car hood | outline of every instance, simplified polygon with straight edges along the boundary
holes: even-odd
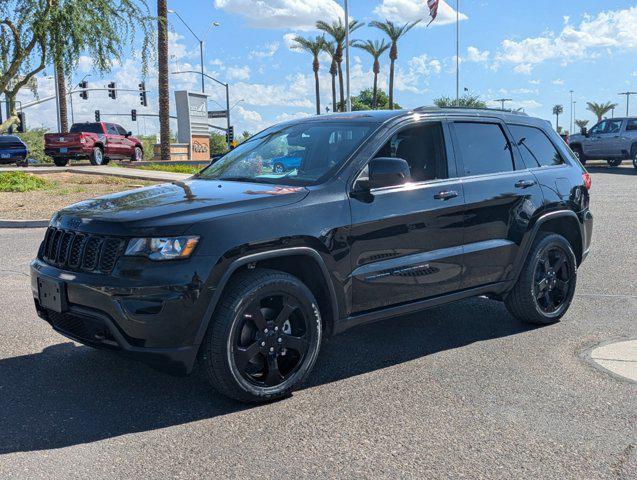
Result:
[[[193,179],[175,182],[123,192],[77,203],[61,210],[54,215],[51,224],[59,228],[73,229],[94,233],[105,233],[113,235],[137,235],[142,231],[144,235],[167,234],[177,235],[183,232],[194,223],[218,217],[287,205],[300,201],[308,194],[308,189],[301,187],[290,187],[256,183]]]

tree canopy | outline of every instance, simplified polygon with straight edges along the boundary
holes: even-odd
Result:
[[[459,107],[468,108],[487,108],[487,104],[476,95],[467,94],[459,99]],[[447,96],[444,96],[434,99],[434,103],[437,107],[442,108],[454,107],[457,103],[455,98],[452,98]]]

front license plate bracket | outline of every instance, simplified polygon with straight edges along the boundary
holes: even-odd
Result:
[[[64,282],[38,277],[38,292],[40,305],[44,308],[52,310],[58,313],[62,313],[67,310],[66,286]]]

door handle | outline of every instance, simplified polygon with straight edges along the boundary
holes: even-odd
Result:
[[[444,200],[444,201],[457,197],[459,195],[457,191],[450,190],[448,191],[441,191],[434,195],[434,199],[440,200]]]
[[[519,180],[515,185],[516,188],[521,188],[523,189],[531,187],[535,185],[536,183],[535,181],[525,180]]]

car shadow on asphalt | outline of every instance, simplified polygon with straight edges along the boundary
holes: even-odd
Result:
[[[632,176],[637,174],[637,170],[631,166],[630,168],[624,167],[612,167],[604,165],[586,165],[586,170],[590,173],[600,174],[627,175]]]
[[[142,364],[128,360],[113,353],[96,350],[66,342],[47,347],[42,352],[0,360],[0,454],[58,448],[97,441],[126,434],[184,424],[257,407],[240,404],[222,397],[209,387],[200,372],[188,377],[174,377],[157,372]],[[518,334],[534,328],[511,318],[501,303],[479,298],[357,328],[326,341],[314,371],[303,388],[308,388],[340,380],[447,350],[460,348],[473,343]]]

